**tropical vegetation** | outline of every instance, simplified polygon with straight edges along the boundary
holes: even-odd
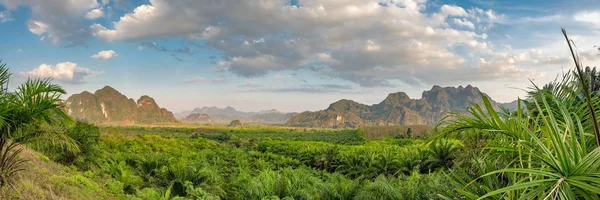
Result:
[[[48,79],[30,79],[13,91],[8,88],[10,73],[4,64],[0,66],[0,199],[34,199],[57,195],[74,199],[94,198],[101,199],[600,199],[600,130],[598,118],[600,114],[600,75],[595,68],[584,68],[564,29],[565,42],[570,46],[575,68],[556,80],[543,86],[532,85],[526,98],[517,102],[515,110],[501,109],[485,95],[481,94],[482,104],[473,104],[465,113],[448,115],[438,126],[366,127],[355,129],[334,129],[236,126],[204,127],[97,126],[83,122],[76,122],[65,114],[60,96],[66,92]],[[43,174],[34,181],[28,171]],[[54,170],[49,172],[38,167]]]

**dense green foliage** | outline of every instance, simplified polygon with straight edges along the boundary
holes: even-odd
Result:
[[[358,144],[363,142],[362,130],[355,130],[315,129],[302,129],[269,127],[265,128],[232,128],[213,126],[208,126],[199,128],[179,127],[101,127],[102,131],[107,133],[131,136],[139,134],[155,134],[178,138],[199,137],[221,141],[238,140],[240,139],[249,140],[253,139],[258,141],[266,138],[284,140],[307,141],[318,141],[341,144]]]
[[[72,121],[61,109],[60,99],[61,95],[66,93],[60,86],[53,84],[47,79],[29,79],[24,83],[17,87],[16,91],[8,91],[8,82],[11,75],[5,65],[0,62],[0,187],[6,185],[10,185],[17,172],[25,170],[22,166],[24,161],[19,156],[23,149],[18,145],[34,141],[45,140],[49,144],[55,144],[59,143],[64,146],[72,146],[72,144],[63,133],[62,129]]]
[[[423,138],[428,136],[432,131],[432,127],[427,125],[403,125],[399,126],[377,126],[363,127],[359,128],[363,133],[363,137],[368,140],[380,139],[385,138],[391,137],[402,138]]]
[[[576,68],[558,80],[541,88],[534,86],[529,98],[525,103],[527,110],[520,107],[514,112],[496,112],[486,97],[484,106],[475,105],[469,108],[469,115],[454,114],[445,128],[446,136],[458,136],[468,140],[476,140],[482,136],[486,138],[487,148],[477,151],[470,163],[454,169],[450,174],[452,184],[456,187],[454,191],[447,192],[442,196],[450,198],[482,199],[486,198],[503,199],[600,199],[600,173],[600,139],[597,115],[599,111],[600,97],[594,88],[600,75],[593,70],[583,70],[578,57],[571,49]],[[571,42],[563,29],[567,43],[571,46]]]
[[[81,170],[90,169],[86,172],[97,177],[108,177],[106,188],[110,193],[118,198],[160,199],[166,196],[202,199],[277,199],[281,198],[308,199],[425,199],[436,198],[440,190],[448,189],[444,183],[447,177],[439,171],[451,165],[453,157],[439,152],[446,147],[451,154],[463,144],[456,140],[433,142],[422,140],[398,139],[389,138],[382,140],[364,141],[357,130],[314,130],[300,131],[289,129],[247,129],[219,128],[219,133],[200,134],[198,129],[183,128],[115,127],[100,127],[102,133],[96,144],[85,143],[100,151],[90,155],[81,155],[79,159],[95,160],[95,165],[82,166],[74,163]],[[64,163],[61,151],[44,151],[53,159]],[[78,124],[72,131],[90,128],[88,124]],[[96,130],[89,129],[93,136]]]
[[[100,136],[99,128],[91,124],[76,122],[78,123],[74,126],[65,130],[66,134],[75,144],[79,148],[69,148],[68,146],[60,145],[53,145],[49,144],[45,141],[38,141],[31,144],[30,146],[39,151],[45,153],[50,156],[51,159],[66,165],[74,165],[82,169],[89,169],[97,164],[97,158],[100,152],[99,146],[98,144]]]

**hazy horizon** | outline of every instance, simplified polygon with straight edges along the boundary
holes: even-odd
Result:
[[[234,106],[228,105],[222,103],[218,103],[218,105],[195,105],[193,103],[182,105],[183,109],[181,110],[174,110],[167,108],[170,112],[179,113],[192,110],[196,108],[209,107],[215,107],[223,109],[229,106],[239,111],[248,112],[255,112],[268,110],[272,109],[276,109],[281,112],[294,112],[313,111],[324,110],[332,103],[342,99],[349,99],[363,104],[370,105],[377,104],[384,100],[390,93],[403,92],[405,91],[395,91],[387,93],[379,98],[379,96],[374,97],[372,102],[366,102],[360,101],[350,98],[346,98],[343,96],[335,100],[335,96],[331,101],[327,102],[326,101],[320,102],[324,105],[320,108],[315,109],[311,110],[283,110],[276,107],[272,107],[249,109],[240,109]],[[74,93],[67,91],[69,93],[62,98],[65,100],[70,96],[74,94],[78,94],[85,91],[92,93],[102,88],[92,90],[85,90],[80,92]],[[109,86],[117,90],[127,97],[132,99],[137,100],[142,96],[148,94],[144,94],[136,96],[132,96],[123,93],[117,88]],[[408,96],[412,99],[420,99],[423,91],[419,91],[417,95],[412,95],[406,92]],[[158,105],[162,107],[161,101],[157,99],[150,95],[148,95],[156,100]],[[509,103],[518,99],[514,99],[509,101],[496,101],[502,103]],[[466,85],[459,85],[457,86],[440,86],[443,87],[457,87],[461,86],[466,87]],[[495,100],[493,96],[492,95],[492,99]],[[237,100],[236,103],[241,101]],[[430,88],[424,90],[430,90]],[[178,102],[175,99],[174,102]],[[474,87],[478,87],[473,85],[472,85]],[[485,93],[485,91],[481,91]]]
[[[523,95],[531,80],[537,84],[545,84],[573,65],[559,29],[565,27],[576,44],[585,65],[595,66],[600,63],[599,38],[595,37],[600,31],[600,2],[589,0],[577,1],[554,0],[542,2],[459,0],[428,1],[424,0],[379,1],[347,0],[277,0],[269,1],[247,0],[235,3],[211,0],[132,0],[57,0],[53,1],[35,0],[26,1],[0,0],[0,57],[14,75],[9,86],[14,87],[29,77],[52,77],[65,88],[70,95],[84,91],[93,92],[107,85],[136,100],[143,95],[153,97],[161,107],[177,112],[205,106],[232,107],[242,111],[276,109],[287,112],[314,111],[324,109],[331,103],[341,99],[350,99],[367,105],[379,103],[390,93],[405,92],[415,100],[434,85],[446,86],[473,85],[499,102],[510,102]]]

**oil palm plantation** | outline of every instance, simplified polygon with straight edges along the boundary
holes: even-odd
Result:
[[[64,125],[72,124],[72,121],[62,109],[60,97],[66,93],[59,85],[51,83],[51,79],[29,79],[24,83],[17,87],[16,91],[10,91],[8,87],[9,79],[11,75],[6,65],[0,62],[0,186],[10,184],[16,173],[23,170],[22,163],[26,161],[18,157],[22,149],[19,144],[41,140],[50,141],[51,143],[63,145],[76,150],[76,146],[64,133]]]

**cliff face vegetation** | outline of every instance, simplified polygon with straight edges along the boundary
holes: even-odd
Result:
[[[137,102],[132,99],[127,97],[111,87],[107,86],[93,93],[85,91],[79,94],[75,94],[69,97],[65,103],[65,108],[68,114],[79,120],[87,121],[93,123],[126,124],[143,124],[166,123],[173,123],[177,121],[172,113],[164,108],[160,108],[153,98],[145,95],[140,98]]]
[[[350,127],[373,126],[407,125],[416,124],[434,124],[451,112],[464,113],[467,107],[472,103],[481,103],[482,99],[478,88],[469,85],[465,87],[446,87],[434,86],[430,91],[423,91],[421,99],[412,99],[404,92],[391,93],[380,103],[369,106],[350,100],[344,99],[331,104],[327,109],[315,112],[305,112],[292,116],[288,122],[288,125],[293,126],[320,127]],[[492,104],[496,107],[513,105],[511,104],[502,104],[492,101]]]

